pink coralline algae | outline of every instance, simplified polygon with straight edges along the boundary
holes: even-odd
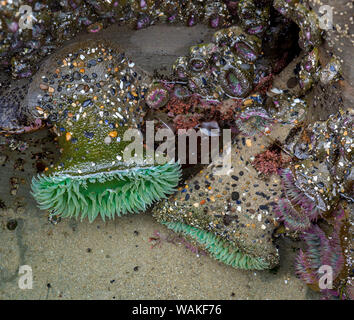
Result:
[[[171,97],[167,105],[167,109],[170,115],[171,114],[177,115],[180,114],[184,114],[188,112],[197,101],[194,98],[193,102],[190,98],[190,101],[185,101],[176,97]]]
[[[256,169],[259,172],[265,175],[268,175],[277,174],[281,168],[282,168],[291,160],[288,158],[283,158],[281,153],[277,150],[269,150],[269,149],[257,155],[256,155],[255,159],[252,163],[252,164]]]
[[[174,120],[173,120],[175,124],[177,129],[186,129],[186,130],[194,128],[200,123],[200,116],[196,114],[189,114],[185,115],[179,114],[181,115],[176,116]]]

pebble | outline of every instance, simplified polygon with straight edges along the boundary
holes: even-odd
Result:
[[[15,230],[17,227],[18,223],[16,219],[12,219],[8,221],[6,227],[7,225],[7,229],[11,231]]]

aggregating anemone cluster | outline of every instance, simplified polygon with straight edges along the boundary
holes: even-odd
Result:
[[[188,1],[170,0],[166,1],[132,0],[117,1],[77,0],[53,1],[42,0],[38,1],[30,1],[17,0],[13,1],[3,1],[0,8],[0,48],[1,66],[6,68],[10,67],[12,71],[12,76],[17,78],[30,77],[37,69],[37,63],[65,41],[72,38],[82,30],[94,33],[113,23],[121,23],[130,24],[139,29],[146,27],[159,22],[174,23],[185,22],[189,27],[201,22],[206,22],[215,28],[225,25],[231,17],[228,13],[226,5],[221,1],[202,1],[198,0]],[[19,15],[26,15],[29,20],[23,20],[21,25]],[[27,12],[28,7],[20,8],[29,5],[31,10]],[[33,29],[25,27],[30,23]]]
[[[300,250],[295,266],[296,272],[302,280],[315,290],[320,291],[325,299],[329,299],[333,297],[341,299],[353,299],[351,286],[346,283],[351,271],[349,266],[351,263],[351,258],[348,250],[343,248],[348,248],[351,246],[350,241],[350,227],[348,220],[349,211],[345,204],[340,204],[333,213],[333,220],[329,221],[332,230],[326,232],[317,225],[313,225],[306,231],[302,233],[302,240],[306,243],[307,247],[305,251]],[[333,287],[341,289],[326,289],[320,287],[319,282],[321,275],[321,269],[324,266],[331,266],[333,274]]]
[[[245,269],[271,269],[279,263],[279,255],[272,238],[276,228],[283,224],[287,232],[300,234],[308,248],[300,252],[296,262],[296,273],[314,289],[318,290],[319,268],[324,264],[332,266],[335,276],[334,291],[322,290],[324,294],[347,299],[352,288],[351,259],[349,251],[352,217],[350,206],[353,200],[353,112],[351,108],[339,110],[325,121],[308,122],[309,108],[306,96],[318,82],[329,86],[341,78],[340,62],[334,57],[326,64],[322,64],[319,49],[324,31],[319,28],[318,16],[301,0],[278,0],[202,1],[196,0],[142,1],[62,1],[56,5],[49,1],[31,1],[33,12],[33,30],[23,29],[14,19],[24,1],[5,1],[0,8],[0,47],[1,67],[17,79],[11,86],[4,86],[0,93],[0,133],[21,133],[34,130],[46,123],[57,133],[62,157],[40,177],[33,179],[32,190],[40,208],[64,217],[88,218],[92,222],[99,214],[104,219],[145,210],[153,203],[165,198],[153,208],[153,216],[160,222],[211,254],[214,258],[234,267]],[[128,129],[143,129],[148,111],[171,129],[231,129],[233,136],[231,168],[221,176],[214,174],[219,165],[212,164],[181,184],[173,195],[181,178],[180,165],[173,161],[160,166],[144,154],[142,163],[123,162],[124,150],[128,144],[122,141]],[[138,30],[159,23],[183,23],[191,27],[197,23],[205,23],[216,30],[210,42],[192,46],[187,55],[178,58],[171,68],[171,74],[165,78],[153,76],[140,69],[120,48],[108,41],[87,40],[59,47],[84,29],[89,33],[95,33],[113,23],[127,24]],[[271,88],[271,81],[300,49],[292,44],[294,38],[305,54],[297,69],[297,80],[301,89],[301,97],[296,97],[288,91]],[[289,35],[290,45],[281,45],[287,30],[299,30],[299,36]]]

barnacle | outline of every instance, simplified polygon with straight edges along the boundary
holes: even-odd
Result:
[[[335,81],[339,78],[341,71],[341,63],[336,58],[332,58],[325,67],[321,69],[320,74],[320,81],[324,84],[326,84],[331,83]]]
[[[303,60],[300,67],[301,68],[299,74],[299,82],[300,86],[304,91],[305,92],[309,90],[316,81],[318,81],[319,75],[319,53],[317,48],[316,48],[310,52]]]

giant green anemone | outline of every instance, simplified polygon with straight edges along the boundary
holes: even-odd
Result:
[[[270,269],[270,264],[264,259],[255,257],[244,252],[231,243],[217,236],[213,233],[185,224],[178,222],[162,222],[163,225],[177,233],[180,233],[191,241],[196,242],[198,246],[209,252],[209,254],[217,260],[221,262],[236,268],[251,270],[252,269],[259,270]]]
[[[153,209],[153,216],[161,223],[175,232],[180,234],[221,262],[242,269],[252,269],[261,270],[274,268],[279,263],[279,254],[272,240],[272,235],[275,228],[275,218],[273,206],[277,195],[281,194],[281,184],[278,176],[272,175],[267,182],[258,175],[257,171],[252,165],[251,158],[263,150],[264,146],[269,146],[270,142],[267,137],[260,135],[248,140],[246,145],[244,135],[232,145],[231,152],[230,167],[228,163],[229,155],[225,155],[190,179],[173,195],[157,204]],[[277,124],[276,130],[280,130],[281,126]]]
[[[66,217],[88,217],[91,222],[100,214],[103,219],[144,210],[155,201],[165,197],[173,192],[178,183],[180,175],[180,165],[171,161],[157,165],[155,159],[147,154],[142,140],[137,139],[142,135],[139,130],[142,126],[145,107],[142,101],[147,90],[148,77],[118,48],[105,41],[96,42],[91,40],[70,45],[52,56],[42,67],[31,84],[28,102],[32,110],[52,124],[58,138],[61,156],[57,163],[43,174],[32,180],[32,193],[41,209],[49,210],[54,214]],[[129,149],[132,143],[130,136],[135,138],[136,148]],[[128,138],[124,137],[129,132]]]

